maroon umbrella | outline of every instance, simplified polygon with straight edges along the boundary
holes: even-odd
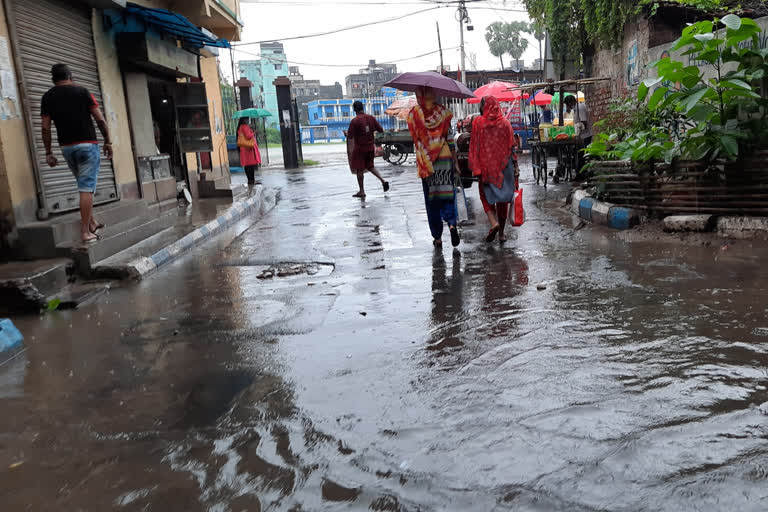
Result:
[[[408,72],[400,74],[384,85],[395,88],[399,90],[413,92],[418,92],[421,88],[428,87],[434,90],[436,95],[443,97],[466,98],[474,98],[474,93],[461,83],[446,76],[440,74],[436,72],[429,71],[427,72]]]

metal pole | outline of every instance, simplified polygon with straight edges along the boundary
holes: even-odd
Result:
[[[466,58],[464,38],[464,23],[466,16],[466,11],[465,0],[460,0],[459,13],[460,37],[460,63],[462,76],[461,78],[461,82],[466,85]]]
[[[445,69],[444,66],[443,53],[440,33],[439,22],[436,22],[437,32],[438,43],[439,47],[440,63],[440,73],[443,74]]]
[[[236,83],[238,80],[236,74],[235,62],[234,57],[234,50],[230,45],[230,52],[232,72],[233,81],[232,85],[233,89],[233,95],[235,103],[235,107],[236,111],[242,109],[239,108]]]

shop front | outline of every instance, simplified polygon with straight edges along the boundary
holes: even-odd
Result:
[[[90,3],[55,0],[7,0],[6,8],[16,56],[28,137],[30,141],[30,157],[33,163],[38,192],[39,207],[48,214],[62,213],[77,209],[79,205],[79,199],[76,182],[66,165],[57,144],[54,144],[54,152],[60,164],[52,169],[46,162],[46,152],[42,138],[40,106],[42,96],[52,87],[50,72],[53,63],[67,63],[72,70],[74,80],[92,93],[99,104],[104,105],[95,46],[92,21],[93,11]],[[102,204],[119,199],[113,164],[109,159],[102,159],[98,186],[94,198],[95,204]],[[99,133],[99,143],[103,142]]]
[[[205,56],[205,47],[224,46],[227,42],[217,40],[193,26],[184,18],[165,11],[144,8],[130,4],[126,11],[107,12],[114,37],[124,81],[127,104],[142,196],[146,199],[160,202],[174,198],[184,187],[197,197],[198,173],[212,168],[213,137],[208,95],[200,74],[200,58]]]

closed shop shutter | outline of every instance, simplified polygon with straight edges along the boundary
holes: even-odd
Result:
[[[76,2],[53,0],[12,0],[18,46],[17,54],[20,58],[27,106],[34,135],[34,143],[47,210],[51,213],[65,212],[79,208],[79,200],[76,181],[66,165],[59,149],[54,128],[53,150],[59,161],[59,167],[50,168],[46,161],[41,129],[40,103],[42,97],[52,85],[50,75],[51,66],[61,62],[71,67],[74,82],[90,90],[103,110],[103,104],[91,22],[91,9]],[[96,205],[118,199],[114,171],[111,160],[102,158],[97,191],[94,198]],[[99,132],[99,142],[104,142]]]

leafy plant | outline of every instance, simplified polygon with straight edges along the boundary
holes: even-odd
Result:
[[[730,14],[720,19],[698,22],[687,27],[673,46],[673,51],[683,50],[683,54],[699,65],[687,65],[667,57],[651,65],[657,69],[658,77],[644,80],[638,90],[639,105],[629,105],[635,120],[625,124],[615,123],[597,137],[586,152],[600,158],[617,158],[643,162],[653,159],[662,159],[670,163],[677,158],[712,161],[721,158],[734,160],[753,147],[768,143],[768,99],[759,93],[761,81],[768,77],[768,50],[759,49],[758,40],[759,28],[754,21]],[[711,65],[713,78],[707,78],[702,69]],[[604,126],[611,122],[609,117]]]
[[[760,111],[761,97],[751,84],[764,73],[765,59],[750,49],[738,47],[744,41],[751,41],[753,48],[758,48],[758,36],[760,29],[753,20],[730,14],[721,19],[700,22],[687,27],[673,46],[673,50],[685,50],[683,54],[703,66],[712,66],[715,77],[706,79],[699,66],[687,65],[667,57],[653,64],[659,77],[645,80],[639,87],[638,96],[640,100],[648,99],[650,109],[667,109],[672,107],[696,124],[685,133],[673,155],[698,160],[713,160],[720,157],[735,159],[740,155],[740,143],[744,143],[759,134],[750,129],[753,114]],[[664,84],[680,84],[679,89]],[[761,62],[752,62],[756,55]]]

